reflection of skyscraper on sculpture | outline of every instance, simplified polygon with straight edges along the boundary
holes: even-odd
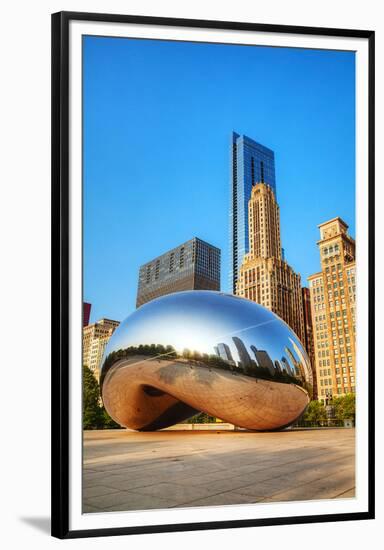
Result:
[[[293,374],[293,370],[286,357],[284,356],[282,356],[281,359],[281,361],[283,365],[283,370],[285,370],[287,374]]]
[[[255,356],[257,364],[259,367],[266,368],[273,374],[275,373],[275,368],[273,362],[270,357],[268,353],[264,350],[259,350],[253,345],[250,346],[250,347]]]
[[[283,370],[279,361],[277,360],[275,360],[274,363],[275,369],[276,367],[277,372],[281,374],[283,371]]]
[[[243,367],[248,367],[252,366],[252,360],[249,354],[243,341],[238,337],[232,337],[232,339],[236,347],[239,356],[240,362]]]
[[[300,376],[303,381],[306,377],[310,382],[313,387],[314,381],[314,377],[312,368],[311,367],[311,372],[307,376],[304,369],[304,364],[309,361],[307,360],[310,358],[304,356],[302,352],[297,345],[294,340],[290,339],[293,348],[296,354],[296,355],[299,359],[298,365],[300,372]],[[309,363],[310,365],[310,360]]]
[[[294,374],[297,376],[300,376],[300,370],[299,366],[301,364],[297,361],[292,352],[288,347],[285,347],[285,350],[293,367]]]
[[[287,375],[303,380],[305,379],[304,365],[308,362],[295,342],[291,339],[293,350],[288,346],[285,346],[284,351],[286,355],[281,358],[283,367],[278,360],[273,361],[269,353],[265,350],[259,349],[253,344],[245,343],[240,337],[231,337],[236,349],[236,354],[239,360],[235,361],[229,345],[223,342],[217,344],[214,348],[215,354],[230,365],[252,370],[256,373],[258,369],[265,369],[269,371],[270,375],[274,377],[278,373],[285,371]],[[252,352],[255,358],[254,360],[248,350],[247,345]]]
[[[230,364],[232,365],[236,365],[236,364],[233,358],[232,353],[228,345],[224,343],[220,343],[214,348],[215,350],[216,355],[217,355],[222,359],[226,361]]]

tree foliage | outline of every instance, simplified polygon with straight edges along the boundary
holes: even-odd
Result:
[[[327,415],[325,407],[322,402],[315,400],[310,402],[303,417],[303,421],[317,424],[321,424],[327,421]]]
[[[85,365],[83,368],[83,429],[92,429],[113,428],[120,427],[117,423],[112,420],[102,405],[100,395],[99,385],[92,371]]]
[[[343,396],[333,398],[330,404],[334,410],[335,419],[342,420],[352,419],[354,423],[356,414],[355,409],[355,394],[350,393]]]
[[[105,429],[109,429],[120,428],[122,427],[112,419],[108,414],[104,407],[102,407],[102,415],[103,423],[102,427]]]
[[[200,412],[187,420],[187,423],[201,423],[205,424],[210,423],[215,423],[216,421],[216,417],[208,415],[207,413],[201,412]]]

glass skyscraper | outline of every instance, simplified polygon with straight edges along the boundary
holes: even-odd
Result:
[[[251,191],[253,184],[262,182],[270,185],[276,195],[274,152],[244,135],[233,132],[231,143],[231,179],[230,206],[230,260],[229,287],[231,292],[235,294],[238,274],[244,255],[249,251],[248,228],[248,202],[251,196]]]

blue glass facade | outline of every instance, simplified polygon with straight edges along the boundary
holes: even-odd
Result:
[[[271,186],[276,195],[274,152],[266,147],[245,136],[232,132],[230,158],[231,156],[231,169],[230,212],[230,218],[229,222],[230,230],[230,260],[229,287],[231,292],[235,293],[238,274],[244,255],[249,251],[248,228],[248,202],[250,198],[252,186],[256,183],[263,182]]]

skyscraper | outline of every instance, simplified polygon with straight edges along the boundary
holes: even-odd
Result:
[[[321,264],[321,271],[308,277],[310,290],[313,328],[314,350],[316,366],[318,393],[318,398],[326,404],[335,396],[355,392],[355,241],[347,232],[348,226],[341,218],[337,217],[319,225],[320,233],[319,247]]]
[[[251,197],[249,201],[249,252],[245,255],[239,270],[238,279],[236,287],[236,294],[254,301],[268,308],[281,317],[294,331],[302,342],[304,339],[304,327],[301,288],[301,279],[282,257],[279,207],[272,187],[265,183],[256,183],[252,188]]]
[[[251,196],[252,186],[257,182],[267,183],[276,195],[274,152],[246,136],[233,132],[231,143],[231,179],[230,202],[230,218],[229,222],[230,230],[230,260],[229,287],[231,292],[235,293],[239,269],[245,254],[249,251],[248,226],[248,202]]]
[[[220,290],[220,249],[213,246],[195,237],[190,240],[143,265],[140,267],[138,289],[136,305],[138,307],[155,298],[175,292],[186,290]]]

